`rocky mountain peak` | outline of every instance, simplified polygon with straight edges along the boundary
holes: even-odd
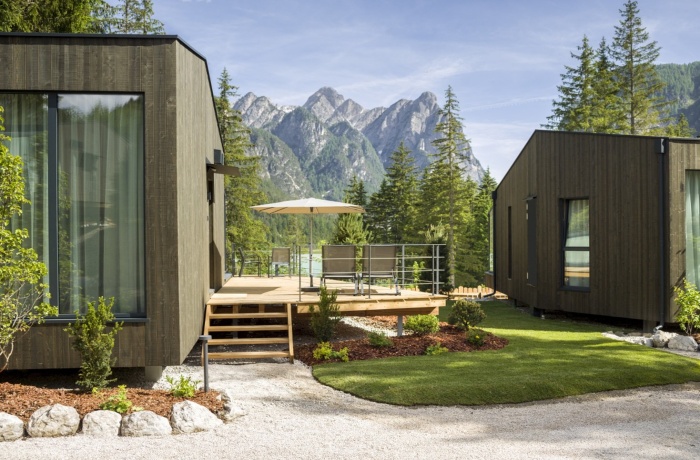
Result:
[[[303,107],[315,114],[320,120],[325,122],[333,115],[336,110],[345,100],[343,96],[338,93],[335,89],[328,87],[323,87],[309,97]]]

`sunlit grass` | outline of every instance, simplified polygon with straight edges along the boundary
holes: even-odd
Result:
[[[447,353],[442,355],[381,359],[314,366],[313,374],[322,383],[369,400],[404,405],[474,405],[522,402],[556,398],[593,392],[694,381],[700,381],[700,361],[641,346],[606,339],[601,334],[606,326],[559,320],[544,320],[527,315],[502,302],[482,303],[488,317],[479,327],[510,341],[503,350],[466,353]]]

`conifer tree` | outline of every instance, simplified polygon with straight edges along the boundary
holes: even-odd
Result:
[[[423,189],[423,193],[427,192],[440,196],[439,189],[444,190],[447,211],[444,222],[447,230],[447,246],[448,255],[447,260],[452,276],[450,282],[454,285],[454,279],[456,256],[455,228],[458,222],[458,213],[464,212],[464,209],[459,207],[459,193],[463,187],[463,165],[467,160],[468,142],[464,134],[461,119],[459,115],[459,103],[450,85],[445,93],[446,99],[445,104],[439,111],[442,120],[436,125],[436,131],[440,137],[433,141],[433,145],[437,148],[437,152],[434,156],[434,161],[428,169],[428,183],[429,189]]]
[[[649,41],[648,31],[643,27],[636,1],[628,0],[620,11],[622,18],[619,25],[615,27],[615,35],[611,49],[611,53],[616,65],[616,77],[620,84],[620,99],[626,115],[628,129],[627,134],[652,134],[657,133],[662,122],[668,122],[664,119],[665,107],[661,95],[664,85],[657,73],[654,64],[659,55],[660,49],[655,41]]]
[[[261,180],[259,175],[260,157],[247,154],[251,147],[248,127],[243,124],[241,113],[234,109],[230,102],[236,95],[237,87],[232,85],[228,71],[224,68],[218,81],[220,93],[215,99],[216,106],[224,149],[225,163],[240,168],[240,177],[225,176],[225,205],[227,245],[227,263],[230,263],[232,251],[236,248],[251,251],[264,249],[267,245],[267,235],[269,231],[265,224],[254,216],[250,207],[266,202],[266,198],[261,188]]]
[[[595,74],[592,85],[595,96],[591,110],[592,132],[601,133],[618,133],[626,131],[627,123],[624,111],[619,99],[620,88],[619,83],[615,75],[615,68],[610,56],[610,50],[604,37],[602,38],[596,53]]]
[[[561,74],[562,84],[557,87],[559,94],[559,100],[553,102],[553,114],[547,118],[549,122],[544,126],[550,129],[569,131],[578,131],[591,132],[593,128],[592,110],[596,96],[594,92],[594,81],[596,77],[595,68],[595,53],[589,43],[588,38],[584,35],[581,45],[577,48],[580,52],[579,54],[571,53],[571,57],[578,61],[577,67],[565,66],[566,72]]]

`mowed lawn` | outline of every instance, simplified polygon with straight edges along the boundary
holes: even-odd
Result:
[[[447,353],[436,356],[407,357],[328,364],[314,367],[313,374],[319,382],[368,400],[401,405],[476,405],[523,402],[556,398],[587,393],[647,386],[700,381],[700,361],[642,346],[606,339],[600,334],[611,327],[563,320],[543,320],[524,313],[503,302],[494,301],[481,303],[488,317],[479,327],[510,341],[503,350],[465,353]]]

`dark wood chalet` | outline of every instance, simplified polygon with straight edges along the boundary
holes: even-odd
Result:
[[[222,147],[206,60],[177,36],[134,36],[46,34],[0,34],[0,99],[11,152],[24,158],[27,195],[31,202],[15,224],[30,230],[30,243],[47,266],[52,302],[59,307],[59,316],[33,328],[16,343],[9,369],[78,368],[81,358],[72,349],[64,328],[87,303],[102,296],[115,298],[114,312],[126,323],[116,340],[117,367],[145,367],[153,376],[162,366],[182,363],[202,332],[204,308],[211,290],[223,285],[224,267],[223,179],[221,175]]]
[[[488,275],[491,286],[518,302],[539,310],[554,310],[643,320],[646,327],[673,321],[675,313],[673,286],[682,284],[683,277],[700,285],[700,140],[546,131],[535,131],[495,192],[493,198],[493,272]]]

